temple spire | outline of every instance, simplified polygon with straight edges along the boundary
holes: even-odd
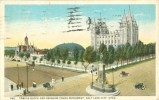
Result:
[[[128,16],[131,16],[131,9],[129,4],[129,7]]]
[[[25,45],[26,45],[30,44],[28,42],[28,38],[26,33],[26,36],[24,40],[25,41]]]

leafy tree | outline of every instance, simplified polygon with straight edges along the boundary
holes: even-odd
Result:
[[[60,52],[63,64],[64,64],[67,58],[68,58],[69,52],[67,48],[64,48],[60,50]],[[62,66],[63,68],[63,65]]]
[[[71,62],[69,59],[67,62],[68,65],[72,63]]]
[[[86,50],[81,50],[79,58],[82,63],[83,61],[84,51]]]
[[[53,57],[51,57],[51,64],[52,62],[51,66],[54,62],[55,64],[55,58]]]
[[[125,46],[123,45],[121,45],[121,52],[120,52],[121,64],[121,66],[126,57],[124,56],[126,55],[124,49],[125,51]]]
[[[105,47],[102,54],[103,54],[102,62],[108,66],[108,55],[109,57],[107,47]]]
[[[21,59],[21,61],[24,56],[24,54],[25,53],[21,52],[20,51],[19,56]]]
[[[15,51],[13,50],[5,50],[5,56],[14,57],[15,53]]]
[[[113,63],[115,59],[114,60],[115,54],[115,50],[113,46],[111,45],[109,45],[108,52],[108,63],[111,64]]]
[[[120,54],[121,56],[121,51],[122,49],[120,45],[119,45],[115,51],[115,60],[117,61],[117,65],[118,67],[118,63],[121,58]]]
[[[37,58],[36,56],[33,56],[33,57],[34,62]]]
[[[28,52],[27,53],[26,51],[25,56],[27,59],[30,57],[30,53]]]
[[[81,64],[84,66],[85,70],[86,71],[89,64],[90,64],[96,61],[96,51],[92,48],[94,47],[88,46],[85,51],[84,54],[84,59],[85,61]],[[84,64],[84,62],[85,62],[85,63]],[[85,64],[86,63],[88,64]]]
[[[52,52],[48,51],[46,57],[48,62],[49,60],[50,62],[51,57],[51,53]]]
[[[79,55],[79,51],[76,47],[73,52],[74,58],[77,63],[78,61]]]
[[[59,65],[61,61],[58,59],[57,62]]]
[[[60,53],[63,61],[66,62],[64,61],[68,58],[69,52],[67,48],[62,48],[64,49],[60,50]]]
[[[124,51],[126,55],[125,56],[125,57],[127,61],[127,65],[128,63],[129,58],[130,60],[131,52],[131,45],[128,43],[127,42],[124,50],[126,51]]]
[[[75,67],[77,65],[79,58],[79,51],[76,47],[73,52],[75,63],[74,61]]]
[[[104,49],[105,51],[106,45],[103,43],[102,43],[99,48],[99,52],[100,54],[103,53]]]
[[[54,51],[54,55],[56,59],[60,59],[61,55],[60,53],[60,49],[59,48],[55,48]]]
[[[43,62],[43,58],[40,58],[40,64],[41,62],[42,60]]]

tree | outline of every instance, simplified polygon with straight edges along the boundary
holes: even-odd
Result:
[[[60,64],[60,60],[58,58],[57,63]]]
[[[124,51],[126,55],[125,54],[126,61],[127,59],[127,65],[128,63],[129,58],[130,60],[131,54],[131,45],[128,43],[126,43]]]
[[[108,63],[111,64],[113,63],[115,59],[114,60],[115,54],[115,50],[113,46],[111,45],[109,45],[108,52]]]
[[[125,55],[126,55],[124,50],[125,48],[125,46],[123,45],[121,45],[121,52],[120,52],[121,64],[122,65],[125,59]]]
[[[79,55],[79,51],[78,48],[75,48],[73,51],[74,59],[77,63],[78,61]]]
[[[79,58],[79,52],[78,48],[75,48],[73,52],[75,63],[74,61],[75,67],[77,65]]]
[[[30,57],[30,53],[28,52],[27,53],[26,51],[25,56],[27,59]]]
[[[15,51],[13,50],[5,50],[5,56],[14,57],[15,53]]]
[[[60,59],[61,55],[60,54],[60,49],[58,48],[56,48],[53,50],[54,52],[55,59]]]
[[[37,58],[36,56],[33,56],[33,57],[34,62]]]
[[[93,49],[93,47],[89,46],[86,49],[84,53],[84,61],[82,64],[84,66],[86,72],[88,65],[96,61],[96,51]],[[87,64],[84,64],[87,63]],[[84,62],[86,62],[84,63]]]
[[[140,61],[141,61],[143,53],[143,42],[139,41],[138,41],[136,45],[137,45],[137,55],[140,59]]]
[[[21,52],[20,51],[19,56],[21,59],[21,61],[24,56],[24,54],[25,53]]]
[[[60,50],[61,57],[63,61],[63,63],[64,64],[67,58],[68,58],[69,52],[67,48],[64,48]],[[62,68],[63,66],[62,64]]]
[[[52,55],[51,60],[51,66],[55,61],[55,59]]]
[[[103,43],[102,43],[99,48],[99,52],[100,54],[103,53],[104,49],[105,51],[106,45]]]
[[[118,63],[121,58],[120,54],[121,56],[121,49],[122,51],[120,44],[115,51],[115,59],[117,63],[117,67],[118,67]]]
[[[68,65],[72,63],[71,62],[69,59],[67,62]]]
[[[40,58],[40,64],[41,62],[42,60],[43,62],[43,58]]]
[[[102,54],[103,56],[103,58],[98,57],[100,58],[98,59],[101,59],[104,64],[108,66],[108,51],[106,46],[103,50]],[[101,55],[100,54],[100,56],[101,56]]]
[[[85,50],[81,50],[79,58],[81,62],[83,62],[83,58]]]
[[[52,52],[48,51],[46,57],[48,62],[49,60],[50,62],[51,57],[51,53]]]

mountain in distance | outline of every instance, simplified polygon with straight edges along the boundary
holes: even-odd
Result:
[[[79,44],[75,43],[62,43],[64,44],[60,44],[55,47],[56,48],[60,48],[60,49],[64,48],[68,48],[69,51],[73,51],[76,47],[78,50],[84,50],[84,47]]]

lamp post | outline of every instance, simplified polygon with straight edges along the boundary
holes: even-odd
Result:
[[[26,65],[26,69],[27,77],[27,94],[29,92],[28,89],[28,65]]]
[[[19,84],[19,68],[17,63],[18,75],[18,86]]]
[[[114,67],[113,69],[113,76],[112,74],[113,78],[113,88],[112,86],[114,92]]]
[[[28,86],[28,70],[30,65],[28,63],[26,66],[26,72],[27,76],[26,74],[27,78],[27,91],[26,89],[27,93],[29,93]],[[34,63],[32,63],[33,65],[33,69],[32,69],[34,72]]]
[[[91,70],[92,76],[92,87],[93,85],[93,68],[94,66],[92,64],[92,72]]]

